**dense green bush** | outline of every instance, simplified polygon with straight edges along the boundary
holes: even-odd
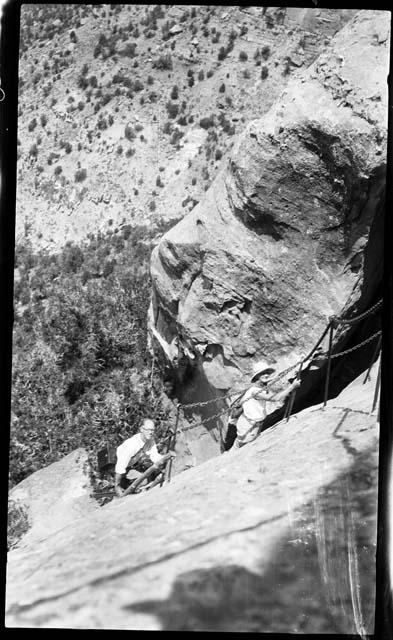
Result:
[[[12,418],[10,444],[10,481],[15,484],[31,473],[59,459],[76,448],[84,447],[92,454],[108,440],[115,445],[136,432],[143,417],[151,416],[157,422],[160,435],[166,427],[166,415],[160,402],[161,381],[147,348],[147,312],[150,296],[149,261],[153,240],[166,229],[128,228],[122,234],[114,232],[105,235],[99,232],[81,247],[69,242],[59,255],[50,255],[44,251],[36,253],[28,242],[16,246],[15,263],[20,275],[15,288],[15,310],[12,385]]]

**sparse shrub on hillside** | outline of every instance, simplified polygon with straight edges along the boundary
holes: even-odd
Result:
[[[238,34],[236,30],[234,29],[232,29],[229,35],[229,42],[233,43],[236,39],[238,36]]]
[[[136,55],[136,51],[137,43],[133,42],[134,43],[127,43],[123,49],[119,52],[122,55],[127,57],[132,58]]]
[[[40,174],[44,171],[44,167],[42,165],[38,165],[36,168],[37,173]]]
[[[272,29],[274,26],[274,21],[273,17],[269,14],[265,14],[265,22],[266,26],[268,29]]]
[[[214,117],[214,115],[213,115],[206,117],[202,118],[199,122],[199,126],[207,130],[208,129],[215,126]]]
[[[85,103],[83,101],[79,101],[77,107],[78,105],[78,108],[81,112],[85,107]]]
[[[285,60],[284,66],[282,74],[283,75],[285,76],[290,74],[291,70],[291,66],[289,58],[287,57]]]
[[[97,78],[95,75],[91,75],[89,79],[89,83],[91,87],[96,88],[98,83]]]
[[[271,52],[270,51],[270,47],[267,45],[265,45],[262,49],[261,54],[264,60],[267,60],[269,57]]]
[[[152,212],[156,210],[156,205],[154,201],[154,200],[149,203],[149,210]]]
[[[142,82],[138,79],[136,79],[133,86],[134,90],[134,91],[139,92],[143,90],[144,86]]]
[[[197,178],[195,177],[193,177],[191,182],[194,187],[197,183]]]
[[[37,121],[36,118],[33,118],[28,125],[28,131],[31,132],[35,129],[37,125]]]
[[[135,148],[130,147],[127,151],[126,153],[126,157],[128,157],[128,158],[133,156],[134,154],[135,156]]]
[[[176,128],[173,131],[170,141],[170,142],[173,146],[177,146],[180,140],[184,135],[184,132]]]
[[[128,124],[127,124],[124,131],[124,135],[126,139],[130,141],[136,138],[136,134],[133,128]]]
[[[30,147],[29,151],[29,155],[33,157],[37,157],[38,155],[38,148],[36,144],[37,143],[33,143]]]
[[[194,80],[194,76],[192,76],[188,78],[188,85],[189,87],[193,87],[195,82]]]
[[[226,92],[225,91],[225,85],[226,84],[222,83],[219,88],[219,92],[222,93]]]
[[[177,123],[181,126],[186,126],[187,124],[187,120],[186,116],[181,116],[177,121]]]
[[[81,182],[85,180],[87,176],[87,172],[86,169],[82,168],[81,168],[76,171],[74,176],[75,182]]]
[[[156,179],[156,186],[162,188],[164,187],[164,185],[161,179],[161,177],[159,174]]]
[[[172,89],[170,94],[170,98],[173,100],[177,100],[179,96],[178,86],[176,85],[174,85]]]
[[[62,172],[62,166],[60,165],[56,165],[55,170],[54,168],[54,173],[56,176],[61,174]]]
[[[78,78],[77,82],[77,86],[82,89],[86,89],[89,85],[89,82],[85,75],[80,75]]]
[[[123,147],[120,145],[118,146],[116,151],[118,155],[122,155],[123,151]]]
[[[249,70],[248,69],[244,69],[243,72],[243,76],[245,79],[249,79],[251,78],[251,74]]]
[[[264,66],[261,69],[261,79],[264,80],[268,77],[268,67]]]
[[[219,31],[216,31],[212,39],[212,43],[215,44],[219,42],[221,34]]]
[[[208,37],[210,32],[208,28],[206,27],[205,26],[202,30],[203,36],[207,38]]]
[[[202,70],[200,70],[198,74],[198,79],[199,81],[203,81],[205,77],[204,71]]]
[[[50,166],[53,162],[53,160],[57,160],[56,161],[60,158],[60,154],[52,152],[51,152],[47,159],[48,166],[49,164]]]
[[[207,78],[211,78],[214,74],[214,71],[211,69],[207,71]]]
[[[177,103],[167,102],[166,105],[166,109],[170,118],[174,120],[177,116],[179,112],[179,106]]]
[[[243,62],[247,60],[248,60],[248,55],[245,51],[241,50],[239,54],[239,60]]]
[[[228,54],[228,53],[227,49],[223,46],[221,46],[218,53],[218,60],[221,61],[225,59]]]
[[[215,160],[218,161],[221,159],[223,154],[221,149],[217,149],[215,153]]]
[[[70,154],[72,151],[72,144],[68,141],[64,143],[64,149],[66,153],[66,154]]]
[[[97,126],[100,131],[103,130],[107,129],[107,122],[103,116],[101,114],[99,118],[97,121]]]
[[[150,102],[156,103],[158,99],[158,95],[157,92],[153,91],[151,91],[148,96],[150,101]]]
[[[191,18],[195,18],[196,16],[196,8],[194,7],[192,7],[191,12],[190,14]]]
[[[44,114],[43,113],[40,117],[41,126],[44,127],[45,127],[48,121],[47,116]]]
[[[164,131],[162,132],[168,135],[169,135],[172,133],[173,129],[173,124],[169,121],[167,121],[164,125],[162,130]]]
[[[153,85],[154,83],[154,79],[150,74],[147,79],[147,84],[149,85]]]
[[[158,59],[153,62],[153,68],[155,68],[159,70],[172,70],[173,68],[172,58],[169,52],[165,54],[161,54],[158,58]]]

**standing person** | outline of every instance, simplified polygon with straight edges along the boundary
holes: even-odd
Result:
[[[269,402],[274,403],[281,401],[289,395],[292,391],[300,386],[300,382],[296,380],[283,390],[276,393],[268,391],[268,383],[272,376],[276,372],[275,368],[270,366],[266,367],[266,363],[257,363],[254,367],[254,372],[250,382],[254,384],[245,393],[239,401],[242,407],[242,411],[236,422],[236,437],[233,444],[233,448],[239,448],[255,439],[259,432],[261,424],[270,411]]]
[[[154,439],[155,431],[155,425],[153,420],[149,419],[145,419],[142,424],[139,432],[126,440],[117,448],[117,460],[115,468],[115,492],[118,497],[122,496],[127,486],[127,480],[132,481],[143,475],[136,470],[131,468],[141,459],[143,454],[147,455],[151,460],[157,469],[171,457],[177,455],[171,451],[164,455],[159,453]]]

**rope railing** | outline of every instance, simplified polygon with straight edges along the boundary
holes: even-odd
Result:
[[[324,395],[324,407],[326,406],[328,395],[331,365],[331,360],[356,351],[379,336],[378,346],[381,344],[382,330],[378,331],[353,347],[337,353],[332,353],[334,330],[341,324],[353,324],[363,319],[378,309],[382,304],[382,298],[372,307],[358,316],[350,319],[331,317],[327,326],[316,343],[307,356],[287,368],[269,380],[269,386],[281,379],[296,368],[299,368],[295,376],[299,379],[305,362],[309,360],[317,350],[329,331],[329,347],[328,352],[320,352],[320,357],[328,357],[328,361]],[[179,429],[180,410],[206,406],[219,401],[230,400],[234,394],[229,394],[204,401],[186,404],[178,403],[176,414],[176,423],[173,432],[168,430],[165,439],[167,446],[167,452],[175,449],[177,436]],[[248,386],[231,402],[221,411],[197,422],[187,427],[181,427],[179,432],[184,433],[220,418],[227,414],[231,409],[234,402],[238,402],[250,386]],[[288,399],[283,418],[288,422],[292,412],[297,390],[293,390]],[[168,461],[165,473],[156,482],[162,486],[164,482],[170,482],[172,465],[172,458]],[[372,412],[375,408],[379,389],[380,370],[379,366],[377,385],[375,391]],[[268,402],[281,402],[273,398]],[[374,352],[373,361],[378,351],[378,347]],[[372,365],[371,364],[365,380],[366,381]],[[220,430],[220,437],[222,442],[222,435]]]
[[[363,313],[356,317],[347,319],[343,318],[338,318],[334,317],[336,321],[340,324],[352,324],[357,322],[365,318],[375,312],[378,308],[382,306],[384,300],[380,299],[374,306],[367,310]]]
[[[376,338],[382,334],[381,329],[353,347],[338,353],[332,353],[333,335],[334,328],[341,324],[352,324],[363,319],[377,310],[382,304],[382,298],[375,305],[360,315],[350,319],[340,318],[332,316],[327,326],[316,343],[308,354],[300,360],[291,365],[269,380],[269,387],[283,378],[294,369],[298,368],[297,377],[299,377],[305,362],[309,360],[325,338],[330,328],[329,343],[329,351],[320,353],[318,357],[329,357],[328,366],[329,369],[331,360],[353,352]],[[207,418],[200,420],[195,424],[182,428],[180,432],[187,432],[209,422],[216,420],[226,414],[231,410],[231,404],[236,401],[239,401],[244,394],[250,387],[250,384],[242,390],[232,402],[219,412]],[[178,415],[181,408],[187,410],[199,407],[203,407],[221,401],[230,400],[234,396],[234,392],[230,392],[225,395],[198,402],[185,404],[181,403],[178,404]],[[292,394],[284,416],[288,420],[290,416],[294,402],[294,394]],[[326,379],[325,388],[325,405],[326,401],[330,370],[329,371]],[[273,399],[268,402],[279,402]],[[168,309],[164,309],[172,315],[173,315]],[[159,306],[164,306],[160,301]]]

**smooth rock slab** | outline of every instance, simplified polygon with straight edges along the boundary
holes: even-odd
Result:
[[[371,382],[362,386],[362,376],[329,405],[312,407],[262,433],[257,440],[238,451],[229,452],[174,477],[168,486],[113,502],[42,541],[9,553],[7,584],[7,626],[64,627],[71,628],[270,631],[357,633],[373,630],[373,618],[376,523],[378,429],[375,415],[369,415],[373,397],[376,372],[374,365]]]

